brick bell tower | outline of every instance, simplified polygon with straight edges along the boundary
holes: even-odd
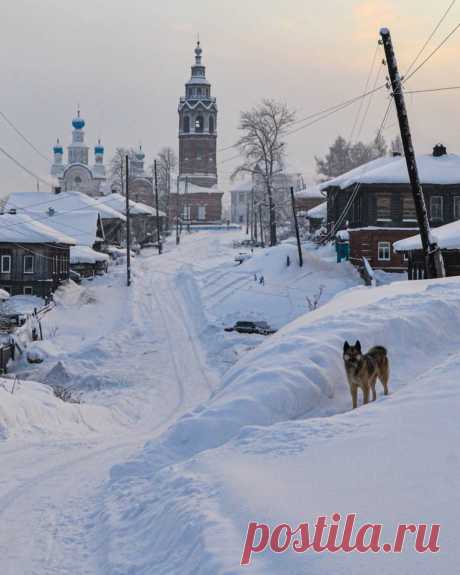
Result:
[[[216,148],[217,138],[217,109],[216,98],[211,97],[211,85],[207,80],[205,74],[205,67],[202,63],[202,49],[198,40],[195,50],[195,63],[191,68],[191,79],[185,84],[185,97],[181,97],[178,108],[179,118],[179,180],[189,182],[198,186],[209,188],[217,184]]]

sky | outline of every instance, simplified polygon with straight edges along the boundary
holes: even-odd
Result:
[[[230,146],[238,139],[239,113],[258,104],[263,97],[283,101],[301,118],[363,93],[377,44],[379,27],[387,26],[391,31],[401,71],[407,68],[452,0],[324,0],[320,3],[303,0],[173,0],[162,2],[155,0],[16,0],[3,3],[0,30],[2,83],[0,109],[46,157],[58,136],[65,147],[71,140],[71,121],[79,104],[86,123],[86,140],[91,147],[101,137],[108,162],[116,147],[143,145],[149,164],[162,147],[171,146],[177,151],[178,103],[193,62],[196,39],[200,37],[207,74],[218,103],[218,148]],[[437,141],[444,143],[450,152],[460,153],[460,127],[457,115],[459,91],[406,96],[416,152],[427,153]],[[359,108],[359,103],[287,138],[287,170],[302,173],[308,182],[315,180],[315,156],[323,156],[339,133],[349,139]],[[411,90],[460,85],[458,58],[460,47],[460,30],[407,84]],[[40,177],[48,178],[50,164],[29,147],[0,116],[0,146]],[[0,195],[36,189],[36,181],[0,153]],[[380,127],[388,100],[385,89],[370,100],[369,111],[355,135],[369,142]],[[218,153],[219,185],[227,191],[230,173],[236,165],[234,149]],[[460,6],[457,2],[425,52],[429,53],[460,20]],[[390,141],[398,130],[393,112],[387,121],[383,135]],[[381,80],[387,72],[381,63],[383,49],[379,47],[375,76],[379,67]]]

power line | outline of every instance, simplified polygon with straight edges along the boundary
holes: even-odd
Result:
[[[49,163],[51,160],[51,158],[44,155],[15,125],[6,115],[4,112],[0,111],[0,115],[11,128],[30,146],[40,157]]]
[[[51,188],[54,186],[49,182],[45,180],[33,172],[25,166],[14,157],[2,147],[0,145],[0,152],[2,153],[20,168],[31,176],[45,185],[50,187]]]
[[[379,48],[379,44],[377,42],[374,52],[369,73],[368,73],[364,89],[364,93],[368,90],[369,84],[373,73],[378,52]],[[355,119],[352,128],[349,139],[350,142],[352,142],[359,118],[361,114],[364,102],[364,99],[361,99]],[[377,79],[374,86],[376,86]]]
[[[404,76],[408,75],[418,60],[421,55],[432,39],[445,19],[456,2],[456,0],[452,0],[452,1],[433,30],[430,34],[410,65],[409,66]]]
[[[460,27],[460,23],[458,23],[442,41],[412,72],[407,76],[402,79],[405,84],[408,80],[412,77],[436,54],[440,49],[457,31]]]

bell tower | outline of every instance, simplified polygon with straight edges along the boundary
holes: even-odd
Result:
[[[191,77],[185,86],[185,97],[181,97],[178,108],[179,118],[179,177],[182,182],[186,180],[198,186],[210,188],[217,184],[216,146],[217,142],[217,109],[216,98],[211,96],[211,84],[206,80],[205,67],[202,63],[202,49],[198,40],[195,50],[195,63],[191,68]]]

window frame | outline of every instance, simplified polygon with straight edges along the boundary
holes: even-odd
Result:
[[[388,222],[392,221],[392,196],[391,192],[382,192],[376,194],[376,220],[383,222]],[[379,204],[379,200],[381,201],[384,199],[388,199],[388,207],[384,209],[384,213],[380,213],[382,208]]]
[[[12,266],[12,259],[11,255],[7,254],[3,254],[2,256],[1,254],[1,273],[4,274],[11,274]],[[9,269],[7,270],[4,269],[4,260],[8,260],[9,264]]]
[[[391,261],[391,242],[387,241],[378,241],[377,248],[377,257],[378,261]],[[388,257],[381,257],[381,250],[388,248]]]
[[[430,216],[432,220],[440,220],[440,221],[444,220],[444,197],[441,195],[432,195],[430,198]],[[434,215],[433,212],[433,207],[434,203],[433,200],[436,200],[440,199],[440,215]]]
[[[460,220],[460,195],[456,195],[453,199],[453,212],[454,220]],[[457,208],[458,205],[458,210]]]
[[[35,258],[33,254],[27,254],[23,256],[23,274],[25,274],[30,275],[35,273]],[[30,258],[32,263],[31,268],[30,272],[26,270],[26,261]]]
[[[23,286],[23,295],[34,295],[33,292],[33,286]],[[25,292],[27,291],[25,290],[31,290],[29,291]]]

